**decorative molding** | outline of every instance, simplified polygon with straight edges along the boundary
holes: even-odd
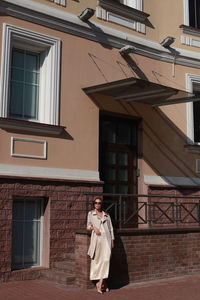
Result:
[[[52,2],[53,2],[59,5],[64,6],[66,7],[67,3],[67,1],[65,0],[46,0]]]
[[[200,39],[196,39],[191,37],[185,36],[181,36],[181,43],[185,45],[192,46],[200,48]]]
[[[197,36],[200,36],[200,30],[199,28],[195,28],[190,26],[180,25],[180,29],[181,28],[183,33]]]
[[[132,20],[140,22],[145,22],[149,16],[150,15],[142,11],[131,7],[120,3],[116,1],[112,0],[98,0],[97,3],[99,6],[110,12],[112,12],[116,14],[117,15],[119,15],[129,19]]]
[[[59,179],[74,180],[95,181],[100,181],[99,176],[99,172],[95,171],[87,170],[67,169],[57,168],[50,168],[40,167],[26,166],[12,165],[0,164],[0,175],[9,176],[15,176],[29,178],[31,177],[36,178]]]
[[[200,144],[192,143],[194,144],[188,144],[183,147],[189,152],[194,153],[200,153]]]
[[[53,135],[53,136],[62,134],[62,131],[63,133],[65,127],[63,126],[59,126],[41,123],[34,122],[16,119],[4,118],[0,118],[0,128],[7,130],[16,131],[16,130],[19,131],[28,132],[37,133],[37,132],[42,134]]]
[[[118,24],[119,25],[132,29],[139,32],[145,33],[145,25],[128,18],[125,17],[106,10],[100,7],[97,7],[96,12],[96,14],[97,18],[101,19]]]
[[[163,176],[154,176],[144,175],[144,183],[150,185],[150,184],[155,185],[165,185],[184,186],[199,186],[200,184],[200,178],[185,177],[181,177]]]
[[[57,30],[92,40],[101,43],[108,44],[113,47],[120,49],[126,45],[131,45],[135,47],[135,53],[143,56],[170,63],[174,63],[174,54],[167,49],[163,48],[159,43],[148,40],[110,27],[93,22],[93,26],[81,21],[77,16],[56,8],[31,0],[27,1],[28,0],[5,0],[0,2],[0,12],[4,13],[11,16],[20,18],[29,22],[39,24]],[[200,52],[190,51],[184,49],[174,48],[176,51],[176,64],[187,66],[199,69],[200,67]]]
[[[45,159],[46,161],[47,157],[47,141],[41,140],[31,139],[15,137],[11,137],[11,156],[15,157],[30,158]],[[18,153],[15,152],[15,144],[18,140],[19,141],[30,143],[34,143],[43,145],[43,155],[33,155]]]

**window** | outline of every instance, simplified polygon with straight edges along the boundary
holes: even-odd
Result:
[[[60,70],[60,40],[55,38],[21,28],[6,24],[4,24],[4,30],[2,64],[1,77],[2,75],[1,86],[0,117],[8,117],[29,120],[54,125],[58,125],[59,113],[59,92]]]
[[[189,0],[189,26],[196,28],[200,28],[200,1],[198,0]]]
[[[200,101],[195,101],[197,102],[191,102],[187,103],[187,122],[188,126],[187,127],[187,131],[189,139],[190,144],[192,140],[193,143],[200,143]],[[187,74],[187,87],[188,91],[200,95],[200,75]]]
[[[194,127],[194,142],[199,143],[200,143],[200,101],[195,101],[197,102],[193,102],[193,111]],[[193,85],[193,91],[194,93],[199,95],[200,97],[200,83]]]
[[[13,223],[12,246],[12,269],[22,269],[41,265],[41,251],[42,245],[41,241],[43,208],[43,199],[15,199],[13,202]]]

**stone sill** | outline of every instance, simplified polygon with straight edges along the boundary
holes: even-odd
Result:
[[[118,234],[123,235],[134,235],[153,234],[158,234],[177,233],[179,233],[200,232],[200,226],[195,226],[197,227],[168,227],[150,228],[141,228],[123,229],[117,229],[114,231]],[[76,234],[86,235],[90,236],[91,232],[85,229],[80,230],[76,231]]]
[[[196,143],[192,144],[188,144],[183,147],[189,152],[196,153],[200,153],[200,144],[194,144]]]
[[[8,118],[4,118],[0,117],[0,128],[7,130],[16,131],[16,130],[25,132],[38,133],[51,135],[55,136],[59,135],[63,132],[65,127],[61,126],[47,124],[34,122],[30,121],[16,119]]]
[[[139,10],[129,7],[118,2],[115,1],[117,0],[98,0],[98,2],[97,2],[99,6],[105,9],[113,12],[117,14],[135,21],[141,22],[145,22],[149,16],[150,15]]]
[[[49,270],[49,268],[47,267],[38,266],[36,267],[32,267],[24,269],[20,269],[16,270],[18,269],[14,270],[11,270],[11,274],[20,273],[26,273],[35,272]]]
[[[180,25],[179,27],[181,28],[183,33],[197,36],[200,36],[200,30],[199,28],[195,28],[190,26],[184,25]]]

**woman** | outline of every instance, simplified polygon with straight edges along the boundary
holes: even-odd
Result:
[[[90,276],[90,280],[94,280],[97,281],[96,286],[98,292],[101,293],[105,290],[105,291],[109,291],[109,290],[106,284],[106,279],[108,278],[109,272],[110,262],[111,250],[114,246],[114,239],[113,228],[112,224],[111,219],[108,213],[107,213],[102,210],[102,200],[99,196],[94,199],[94,209],[88,213],[87,225],[87,229],[91,231],[91,236],[90,245],[88,250],[88,254],[91,258]]]

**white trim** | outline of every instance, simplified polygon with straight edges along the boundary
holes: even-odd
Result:
[[[181,36],[181,43],[185,45],[196,47],[200,48],[200,39],[186,36]]]
[[[58,125],[59,115],[59,94],[60,72],[60,40],[56,38],[19,27],[12,25],[3,23],[3,36],[1,64],[1,84],[0,91],[1,95],[0,110],[0,116],[5,118],[8,116],[9,72],[11,47],[13,42],[21,41],[21,45],[25,44],[29,47],[35,47],[45,56],[41,69],[41,87],[40,98],[43,101],[40,101],[39,116],[38,121],[42,123],[50,124],[54,125]]]
[[[144,56],[162,61],[172,63],[174,62],[174,54],[167,49],[161,46],[160,43],[154,42],[113,28],[93,22],[92,28],[87,22],[82,22],[77,16],[56,8],[31,0],[5,0],[0,2],[0,11],[9,15],[20,18],[24,20],[42,25],[71,34],[109,45],[116,48],[121,48],[125,45],[129,44],[135,46],[135,53]],[[200,67],[200,51],[191,51],[183,49],[174,48],[178,54],[176,56],[176,64],[187,66],[199,69]],[[97,30],[94,29],[96,26]]]
[[[183,0],[183,11],[184,21],[184,25],[190,26],[189,25],[189,1],[187,0]]]
[[[11,137],[11,156],[14,157],[34,158],[41,159],[47,159],[47,141],[43,140],[30,139],[24,138],[15,137]],[[43,145],[43,155],[31,155],[25,154],[15,153],[15,142],[17,141],[22,141],[34,143],[38,143]]]
[[[52,2],[53,2],[57,4],[62,6],[66,6],[67,4],[66,0],[46,0]]]
[[[43,263],[44,252],[43,254],[44,248],[44,200],[43,198],[39,198],[41,202],[41,210],[40,225],[40,260],[39,265],[41,266],[45,265]]]
[[[187,115],[187,129],[188,143],[194,143],[194,126],[193,109],[193,102],[188,102],[186,107]],[[195,83],[195,82],[200,84],[200,75],[194,74],[192,74],[186,73],[186,88],[188,92],[193,93],[193,83]]]
[[[156,176],[144,175],[144,183],[150,185],[150,184],[157,185],[165,185],[184,186],[199,186],[200,184],[200,178],[185,177],[181,177],[163,176]]]
[[[0,175],[11,176],[18,176],[27,178],[28,177],[42,178],[49,179],[47,178],[56,179],[76,180],[93,181],[100,181],[99,176],[99,172],[97,171],[85,170],[71,169],[51,168],[27,166],[12,165],[0,164]]]

